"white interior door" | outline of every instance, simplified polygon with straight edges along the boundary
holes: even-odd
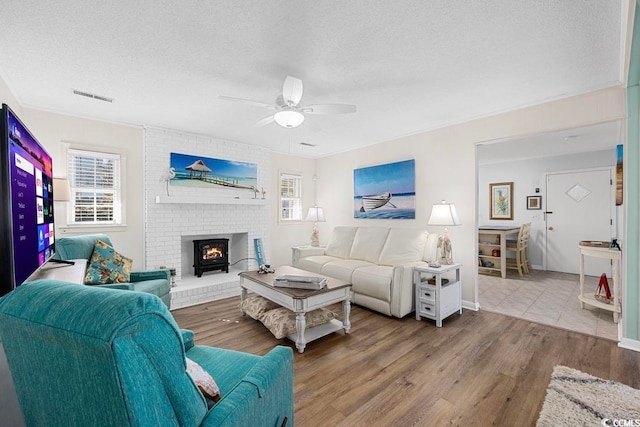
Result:
[[[547,174],[546,183],[546,260],[547,270],[579,274],[579,242],[583,240],[600,241],[610,241],[613,235],[613,203],[612,169],[607,169]],[[609,260],[590,257],[585,264],[585,275],[599,276],[603,273],[611,275],[611,266]]]

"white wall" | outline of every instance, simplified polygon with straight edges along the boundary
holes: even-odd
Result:
[[[612,88],[528,108],[413,135],[365,148],[317,160],[316,172],[318,176],[318,203],[325,208],[325,212],[329,217],[326,223],[320,224],[321,235],[325,239],[335,225],[381,225],[403,227],[424,227],[434,232],[441,232],[441,227],[428,227],[426,223],[432,204],[442,199],[455,203],[463,225],[450,228],[454,260],[462,263],[463,299],[466,306],[477,304],[477,244],[476,232],[477,194],[476,145],[482,142],[571,128],[624,118],[624,89]],[[354,220],[353,215],[353,168],[403,160],[411,158],[416,159],[416,220]]]
[[[483,157],[483,146],[478,146],[478,156],[481,162],[478,168],[478,224],[519,225],[523,223],[531,222],[531,233],[529,247],[529,257],[534,268],[543,268],[544,227],[545,228],[543,210],[526,210],[526,204],[527,196],[542,196],[542,207],[545,207],[545,174],[551,172],[575,170],[602,167],[613,167],[616,162],[616,154],[615,149],[576,154],[497,163],[486,162],[486,156]],[[501,220],[490,220],[489,209],[489,183],[513,182],[514,217],[513,221]],[[535,194],[535,188],[539,188],[541,193]]]
[[[34,135],[45,147],[53,159],[54,177],[66,177],[66,146],[99,151],[120,153],[123,157],[122,171],[123,209],[123,216],[126,222],[123,227],[66,226],[66,205],[60,206],[60,202],[56,202],[56,232],[58,238],[67,235],[74,235],[101,232],[108,234],[116,250],[133,259],[133,270],[144,269],[144,249],[143,240],[144,232],[143,207],[143,129],[138,127],[126,126],[75,117],[38,110],[23,108],[20,117]]]

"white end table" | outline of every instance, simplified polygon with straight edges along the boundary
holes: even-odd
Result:
[[[621,294],[620,287],[621,251],[609,248],[588,246],[579,245],[580,256],[579,261],[580,293],[578,297],[582,309],[584,309],[586,304],[600,308],[604,310],[612,311],[614,323],[618,323],[619,317],[621,313]],[[613,265],[612,270],[613,288],[611,289],[612,295],[612,300],[610,305],[596,300],[592,293],[585,293],[585,256],[600,258],[610,259]]]
[[[414,267],[413,279],[415,287],[416,316],[416,320],[420,320],[424,317],[436,320],[436,327],[442,327],[442,320],[457,311],[462,315],[461,298],[461,274],[460,272],[461,264],[452,264],[439,267],[430,267],[427,265]],[[442,280],[442,274],[455,271],[455,279],[449,279],[449,282],[443,285]],[[433,283],[429,283],[429,279],[433,279]]]

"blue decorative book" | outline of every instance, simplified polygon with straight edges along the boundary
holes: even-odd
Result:
[[[254,241],[254,245],[256,257],[258,264],[258,266],[264,265],[266,264],[266,260],[264,259],[262,241],[260,238],[255,238]]]

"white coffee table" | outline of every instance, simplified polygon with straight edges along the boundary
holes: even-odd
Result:
[[[348,334],[350,330],[350,310],[351,284],[337,279],[327,277],[327,287],[321,290],[308,290],[277,287],[273,286],[273,278],[284,275],[295,275],[325,277],[314,273],[292,267],[284,266],[275,269],[275,273],[265,274],[260,274],[254,271],[239,272],[242,302],[247,298],[247,291],[249,290],[291,311],[296,313],[296,333],[288,336],[290,340],[294,341],[299,352],[303,353],[307,343],[342,329]],[[343,322],[334,319],[327,323],[310,328],[306,328],[305,313],[342,301],[343,313]]]

